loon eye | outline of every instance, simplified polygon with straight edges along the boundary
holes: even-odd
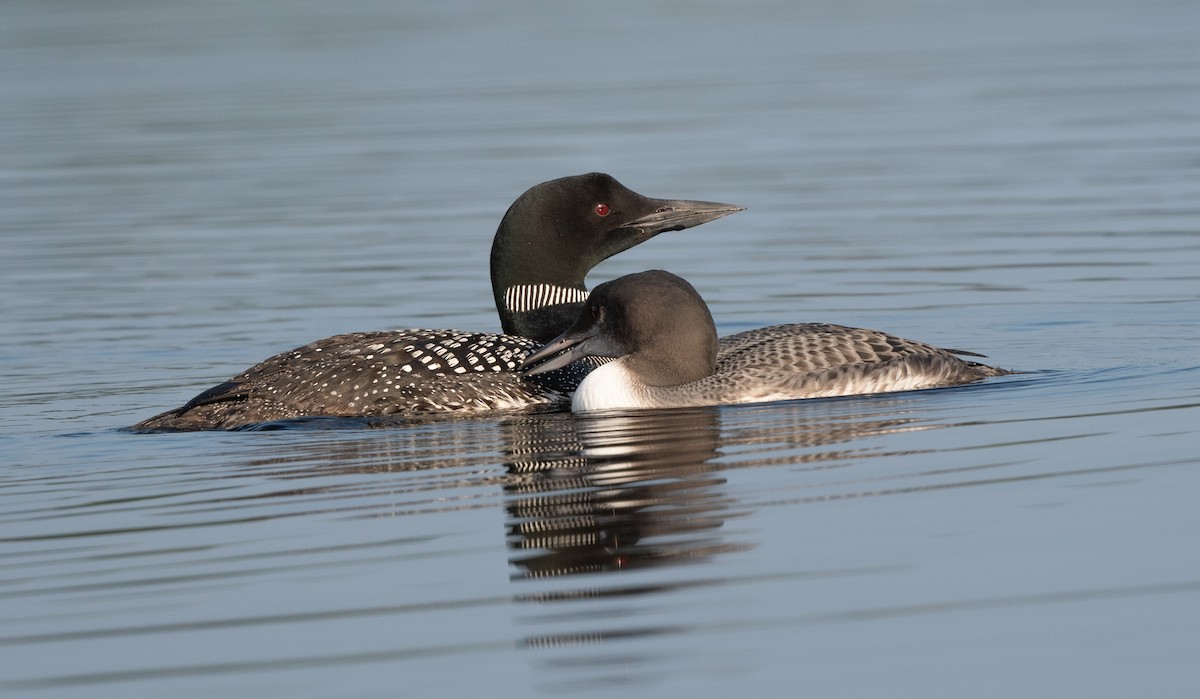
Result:
[[[596,214],[602,217],[607,216],[610,212],[610,208],[608,204],[602,203],[597,203],[594,208]]]

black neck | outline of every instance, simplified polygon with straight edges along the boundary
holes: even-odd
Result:
[[[582,310],[587,291],[583,281],[587,269],[571,269],[549,264],[553,257],[531,250],[512,251],[498,232],[492,251],[490,266],[494,300],[504,333],[526,337],[542,342],[549,341],[570,327]]]

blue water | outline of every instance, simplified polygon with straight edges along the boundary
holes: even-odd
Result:
[[[0,31],[0,694],[36,697],[729,696],[1185,696],[1200,679],[1200,559],[1194,553],[1200,466],[1200,7],[1190,2],[999,3],[635,3],[143,2],[8,2]],[[748,211],[686,232],[666,234],[600,265],[590,283],[657,266],[687,277],[707,299],[723,334],[777,322],[820,321],[862,326],[989,355],[990,363],[1026,372],[978,385],[913,393],[598,418],[562,414],[436,421],[365,430],[322,419],[271,432],[136,435],[120,431],[275,353],[336,332],[422,326],[497,330],[486,268],[491,235],[510,201],[535,182],[597,169],[648,195],[736,202]]]

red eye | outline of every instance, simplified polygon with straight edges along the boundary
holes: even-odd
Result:
[[[603,203],[599,203],[595,205],[594,210],[596,214],[602,217],[606,216],[610,213],[610,208],[607,204]]]

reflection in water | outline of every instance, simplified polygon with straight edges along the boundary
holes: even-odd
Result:
[[[505,490],[513,496],[509,503],[509,545],[518,552],[511,561],[523,571],[518,577],[544,577],[665,565],[683,560],[695,562],[739,547],[722,542],[714,533],[730,515],[728,498],[719,491],[725,479],[715,476],[711,460],[718,456],[719,433],[716,410],[706,410],[540,421],[525,426],[529,429],[512,433],[510,472],[513,478]]]
[[[243,476],[306,481],[318,473],[341,475],[416,472],[384,491],[377,480],[349,479],[259,494],[263,497],[305,497],[319,509],[330,507],[364,516],[394,516],[495,506],[493,496],[481,496],[478,489],[502,486],[508,516],[508,540],[518,579],[616,571],[704,561],[718,554],[754,547],[752,543],[727,541],[720,531],[726,520],[742,513],[723,490],[722,470],[793,465],[819,470],[845,468],[864,458],[896,454],[862,442],[862,438],[938,427],[908,412],[902,398],[882,399],[861,405],[869,410],[846,415],[816,403],[644,412],[580,417],[567,413],[517,414],[490,421],[437,420],[370,421],[367,426],[393,428],[374,430],[365,440],[361,431],[330,430],[324,439],[306,439],[282,456],[272,455],[246,459]],[[304,431],[347,426],[343,422],[302,419],[269,424],[268,428]],[[496,453],[503,455],[504,472],[496,468]]]
[[[911,396],[875,396],[869,401],[794,401],[787,404],[742,406],[723,415],[722,445],[725,451],[738,453],[739,458],[728,467],[744,468],[791,464],[807,464],[811,468],[838,468],[850,465],[856,459],[894,454],[899,452],[882,450],[862,442],[864,438],[944,427],[950,424],[930,422],[912,412]],[[846,414],[830,408],[832,404],[844,409],[847,405],[857,405],[856,412]]]
[[[727,520],[746,511],[732,503],[720,471],[792,464],[819,470],[849,467],[863,458],[894,453],[857,441],[865,437],[936,427],[907,412],[902,399],[884,399],[862,404],[868,411],[840,416],[829,404],[790,404],[647,412],[580,417],[565,413],[511,415],[491,421],[434,420],[374,421],[366,424],[383,429],[369,431],[333,429],[313,440],[311,430],[345,427],[344,421],[298,420],[270,424],[270,428],[309,433],[284,453],[245,457],[241,476],[308,483],[243,499],[223,499],[211,508],[239,510],[264,497],[285,497],[309,504],[292,512],[294,516],[332,509],[354,516],[399,516],[494,507],[500,485],[508,515],[507,535],[517,579],[609,572],[706,561],[719,554],[753,548],[753,543],[729,541],[721,529]],[[402,481],[355,477],[313,481],[315,476],[384,474],[408,474]],[[497,453],[503,456],[503,472],[497,466]]]
[[[817,468],[838,468],[864,457],[888,453],[862,445],[847,444],[861,438],[934,427],[882,400],[871,414],[831,415],[828,406],[808,410],[803,406],[756,406],[726,410],[707,408],[679,411],[649,411],[597,416],[547,415],[504,422],[503,438],[506,442],[509,546],[515,551],[510,561],[521,570],[518,579],[616,571],[706,560],[717,554],[752,548],[752,543],[731,543],[718,533],[727,519],[742,514],[722,488],[726,482],[719,471],[786,464],[815,464]]]
[[[694,572],[668,572],[667,566],[709,563],[722,554],[748,551],[759,545],[744,530],[725,527],[730,519],[751,513],[755,507],[736,497],[725,476],[730,470],[801,463],[806,468],[838,468],[884,451],[855,440],[892,433],[930,428],[931,424],[910,413],[902,398],[859,403],[864,410],[838,415],[838,406],[789,404],[584,416],[548,416],[508,427],[509,479],[506,485],[510,560],[519,572],[513,578],[533,586],[514,600],[534,605],[521,621],[531,629],[519,644],[529,650],[548,691],[566,691],[574,687],[651,680],[654,664],[636,644],[646,639],[704,634],[704,620],[713,621],[713,609],[679,618],[671,613],[701,588],[757,586],[773,582],[801,586],[816,580],[878,574],[879,568],[831,569],[804,568],[781,572],[749,572],[736,565],[708,566],[709,573],[698,578]]]

